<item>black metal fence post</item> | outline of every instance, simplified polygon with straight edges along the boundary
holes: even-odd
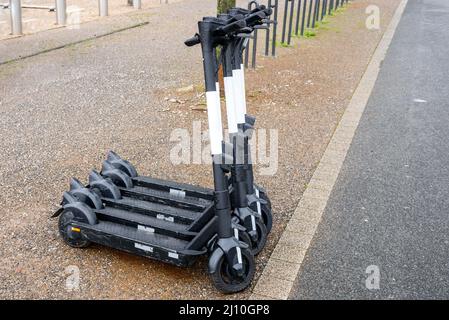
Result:
[[[278,18],[278,14],[279,0],[275,0],[274,9],[274,18],[273,29],[272,48],[272,56],[275,57],[276,53],[276,44],[277,36]]]
[[[281,42],[284,43],[285,43],[286,32],[287,26],[288,6],[288,4],[290,0],[285,0],[284,12],[283,21],[282,35]]]
[[[315,16],[315,18],[317,22],[320,21],[320,10],[321,0],[316,0]]]
[[[295,35],[298,36],[299,34],[300,17],[301,13],[301,1],[303,0],[298,0],[297,11],[296,20],[295,31]]]
[[[289,46],[291,43],[292,30],[293,24],[294,14],[294,10],[295,0],[289,0],[291,1],[290,10],[290,16],[288,32],[288,38],[287,42]]]
[[[255,28],[253,34],[253,44],[252,51],[252,61],[251,65],[252,69],[255,69],[256,67],[256,62],[257,48],[258,32],[257,28]]]
[[[302,0],[304,1],[303,4],[302,16],[301,29],[301,36],[304,36],[305,22],[307,6],[307,0]]]
[[[307,28],[310,28],[311,24],[311,18],[312,12],[313,0],[309,0],[309,6],[308,15],[307,24]]]
[[[265,56],[268,56],[269,54],[269,47],[270,35],[271,23],[269,20],[267,23],[266,37],[265,40]],[[272,8],[272,1],[270,0],[268,0],[268,8]]]
[[[323,20],[326,14],[327,10],[327,0],[323,0],[323,3],[321,13],[321,20]]]
[[[315,0],[314,5],[314,7],[312,19],[312,29],[315,28],[316,20],[317,3],[317,0]]]

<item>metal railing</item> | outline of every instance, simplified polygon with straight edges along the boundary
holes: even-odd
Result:
[[[307,31],[311,31],[317,27],[317,23],[322,22],[326,16],[331,15],[337,10],[347,4],[350,0],[267,0],[265,5],[273,9],[272,20],[267,21],[263,29],[266,29],[264,55],[275,57],[278,45],[285,46],[290,46],[292,41],[292,36],[307,36]],[[246,51],[245,60],[245,68],[249,67],[256,68],[259,31],[256,30],[251,38]],[[247,8],[251,9],[257,3],[262,5],[262,1],[251,0]],[[281,26],[281,38],[278,42],[278,30]],[[251,51],[251,59],[248,52]]]
[[[9,0],[9,2],[7,3],[0,4],[0,9],[4,10],[9,9],[10,11],[10,15],[11,35],[19,35],[23,34],[22,19],[22,9],[44,9],[50,12],[55,12],[56,16],[56,23],[59,25],[67,25],[67,0],[54,0],[56,5],[52,6],[43,6],[26,4],[22,4],[20,0]],[[101,18],[109,15],[109,11],[108,0],[98,0],[98,14]],[[133,6],[135,10],[141,9],[142,5],[142,0],[126,0],[128,5]],[[160,0],[161,5],[163,3],[168,4],[170,0]]]

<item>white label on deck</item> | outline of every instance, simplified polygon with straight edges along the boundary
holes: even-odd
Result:
[[[147,252],[153,253],[153,247],[152,247],[138,243],[135,243],[135,248],[140,249]]]
[[[174,217],[166,217],[165,215],[161,214],[157,214],[156,218],[160,220],[164,220],[170,222],[174,222]]]
[[[170,189],[170,195],[174,197],[183,198],[187,197],[186,196],[186,192],[181,190],[174,189]]]
[[[175,259],[179,259],[179,255],[177,253],[173,252],[168,252],[168,256]]]
[[[141,231],[144,231],[150,233],[154,233],[155,231],[155,229],[150,227],[147,227],[142,225],[138,225],[137,229]]]

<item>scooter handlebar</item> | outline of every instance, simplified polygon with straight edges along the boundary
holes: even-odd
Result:
[[[199,35],[197,34],[195,34],[195,36],[191,38],[188,39],[184,42],[186,46],[191,47],[201,43],[201,40]]]
[[[217,28],[214,33],[216,35],[224,35],[239,31],[241,29],[245,28],[247,25],[245,19],[243,20],[238,20],[227,25]]]

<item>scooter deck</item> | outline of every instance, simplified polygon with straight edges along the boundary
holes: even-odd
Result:
[[[117,199],[101,196],[102,208],[92,209],[97,219],[97,223],[93,224],[85,223],[73,220],[70,225],[75,228],[79,228],[85,237],[92,242],[142,256],[152,258],[180,266],[186,266],[191,264],[197,256],[207,253],[206,245],[217,232],[214,204],[207,189],[195,187],[186,190],[179,183],[143,177],[133,178],[133,186],[129,188],[119,187],[121,198]],[[199,195],[205,198],[201,198],[193,195]]]

